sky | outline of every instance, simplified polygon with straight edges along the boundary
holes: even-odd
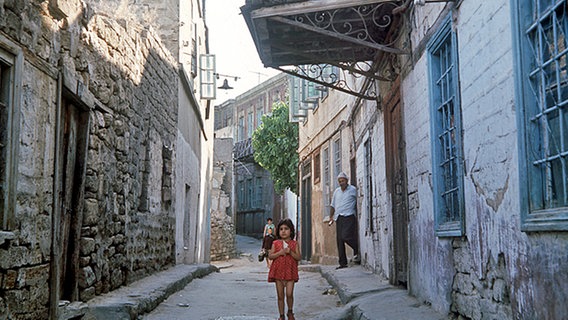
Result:
[[[244,18],[240,13],[240,7],[245,4],[245,0],[206,0],[206,23],[209,29],[209,37],[210,53],[216,55],[216,72],[222,75],[228,75],[227,79],[230,86],[234,88],[229,90],[217,89],[217,98],[214,104],[218,105],[229,99],[234,98],[280,72],[271,68],[265,68],[260,60]],[[221,86],[225,77],[221,76],[217,81],[217,87]],[[237,82],[234,77],[238,77]]]

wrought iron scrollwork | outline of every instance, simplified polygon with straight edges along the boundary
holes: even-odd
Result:
[[[297,66],[295,69],[291,70],[278,67],[277,69],[289,74],[312,82],[323,86],[341,91],[368,100],[375,100],[379,94],[374,90],[375,86],[368,86],[367,90],[362,92],[356,88],[354,83],[346,81],[345,79],[355,79],[362,78],[367,75],[360,72],[361,71],[353,72],[353,71],[364,66],[371,68],[373,67],[368,63],[355,63],[348,67],[347,64],[340,66],[333,64],[314,64]],[[370,77],[371,81],[376,81],[375,77]],[[350,73],[348,78],[345,73]],[[370,72],[368,76],[372,75]]]
[[[343,40],[365,43],[372,48],[395,53],[405,53],[394,47],[395,43],[399,40],[400,34],[392,34],[400,29],[398,28],[391,28],[394,18],[394,10],[400,6],[394,2],[383,2],[374,4],[368,4],[344,8],[298,14],[285,17],[291,24],[291,21],[322,32],[330,32],[336,35],[343,36]],[[323,44],[319,43],[313,43],[317,46]]]

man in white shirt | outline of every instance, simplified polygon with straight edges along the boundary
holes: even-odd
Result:
[[[345,244],[349,245],[354,251],[353,262],[360,263],[357,229],[356,203],[357,201],[357,191],[354,186],[348,184],[348,177],[343,171],[337,176],[339,187],[334,191],[331,203],[330,214],[330,220],[329,225],[336,223],[336,236],[339,258],[339,265],[336,269],[346,268],[348,264],[346,255]]]

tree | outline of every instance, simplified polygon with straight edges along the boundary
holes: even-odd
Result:
[[[252,140],[252,144],[254,151],[254,158],[256,162],[270,173],[274,183],[275,193],[282,194],[287,187],[293,192],[297,194],[297,179],[298,175],[297,170],[299,161],[299,157],[297,152],[298,146],[298,124],[289,122],[288,117],[289,110],[286,104],[282,102],[275,102],[272,110],[272,114],[267,115],[263,115],[261,124],[253,133]]]

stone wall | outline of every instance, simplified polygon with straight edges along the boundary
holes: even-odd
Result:
[[[71,0],[43,2],[33,0],[3,1],[0,5],[0,42],[11,42],[24,49],[24,57],[22,77],[21,104],[17,183],[16,228],[2,231],[0,246],[0,319],[44,319],[49,312],[49,305],[58,299],[50,280],[50,268],[58,264],[51,260],[52,220],[58,209],[53,209],[54,163],[56,156],[56,114],[58,98],[58,74],[63,75],[63,102],[74,106],[89,117],[88,147],[85,159],[85,182],[80,227],[73,231],[80,235],[74,246],[78,247],[76,279],[78,299],[85,301],[174,264],[174,177],[178,83],[177,64],[156,34],[123,17],[99,15],[88,3]],[[60,289],[73,291],[64,284]]]
[[[236,231],[234,223],[233,200],[233,168],[232,154],[233,148],[233,139],[229,138],[215,140],[214,148],[215,158],[213,174],[212,205],[211,210],[211,260],[213,261],[230,259],[236,256],[236,246],[235,239]]]

